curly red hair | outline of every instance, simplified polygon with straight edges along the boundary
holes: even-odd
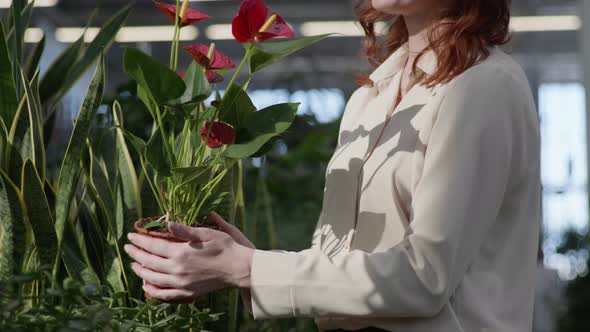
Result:
[[[440,83],[446,83],[467,70],[475,64],[489,56],[488,46],[502,45],[507,43],[510,39],[509,29],[511,0],[455,0],[455,5],[451,8],[442,11],[440,16],[436,19],[429,35],[429,47],[421,52],[413,63],[413,71],[415,72],[418,61],[428,50],[432,50],[436,54],[438,62],[438,69],[431,75],[423,78],[422,84],[431,87]],[[358,21],[365,32],[365,53],[370,64],[375,67],[379,65],[390,55],[408,41],[408,33],[403,19],[398,19],[398,16],[384,13],[373,8],[370,0],[356,0],[355,11]],[[375,29],[377,21],[388,23],[389,28],[383,37],[378,37]],[[367,75],[360,75],[357,80],[360,85],[373,84]]]

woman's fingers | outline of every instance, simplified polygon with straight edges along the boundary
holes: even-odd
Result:
[[[233,236],[235,232],[237,229],[232,225],[226,222],[220,215],[215,212],[212,212],[209,217],[209,221],[210,221],[217,225],[220,229],[220,230]]]
[[[213,211],[210,215],[209,220],[218,226],[221,231],[229,235],[238,243],[244,246],[251,248],[256,248],[251,242],[238,228],[231,224],[225,221],[220,215]]]
[[[142,266],[138,263],[135,262],[130,265],[132,269],[136,275],[148,283],[157,286],[161,288],[167,288],[178,287],[178,281],[171,275],[158,272],[152,270]]]
[[[154,285],[150,283],[146,283],[143,287],[144,291],[151,297],[158,299],[164,302],[191,303],[195,296],[193,292],[181,289],[169,288],[161,288]]]
[[[169,258],[173,247],[179,245],[176,243],[162,239],[157,238],[135,233],[129,233],[128,238],[135,246],[151,253],[162,257]]]
[[[123,247],[124,249],[131,258],[132,258],[142,266],[147,268],[151,270],[169,274],[174,272],[174,267],[171,261],[138,248],[135,245],[128,244]]]
[[[210,229],[201,227],[193,227],[173,222],[169,222],[168,227],[169,231],[175,236],[180,239],[188,241],[205,242],[211,241],[216,238],[215,230]]]

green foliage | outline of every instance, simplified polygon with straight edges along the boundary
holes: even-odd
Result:
[[[20,255],[21,257],[17,257],[17,252],[14,241],[15,231],[19,225],[22,225],[22,212],[18,190],[12,182],[4,172],[0,170],[0,260],[0,280],[7,280],[16,271],[18,271],[18,265],[23,254],[21,251]]]
[[[175,104],[183,104],[201,102],[206,99],[211,95],[211,87],[205,75],[205,70],[195,62],[191,62],[187,70],[183,79],[186,86],[186,89],[184,93]]]
[[[40,172],[40,179],[42,184],[45,180],[46,161],[45,154],[45,147],[43,133],[42,114],[38,91],[38,78],[35,74],[31,83],[29,83],[27,78],[22,70],[20,71],[25,93],[26,103],[28,110],[28,115],[29,123],[27,133],[30,140],[30,156],[23,156],[23,158],[30,157],[30,158],[35,166]]]
[[[40,265],[50,265],[54,263],[57,252],[57,237],[55,231],[54,222],[48,201],[46,197],[41,179],[32,161],[28,159],[24,165],[22,173],[21,190],[24,202],[27,207],[26,214],[34,235],[36,248],[39,253]]]
[[[0,23],[0,117],[6,126],[12,124],[18,106],[17,93],[12,70],[12,62],[9,55],[9,51],[7,45],[6,35],[1,20]]]
[[[200,309],[193,305],[183,306],[160,303],[154,300],[144,301],[134,299],[130,305],[125,305],[125,294],[113,291],[95,284],[83,284],[69,277],[55,287],[46,289],[35,297],[32,305],[28,304],[31,300],[22,296],[18,290],[24,285],[33,282],[46,282],[50,280],[49,276],[41,271],[30,274],[13,276],[10,280],[0,283],[1,290],[0,297],[0,331],[118,331],[151,332],[180,331],[190,329],[205,332],[209,325],[222,317],[221,313],[213,313],[207,309]]]
[[[58,239],[58,258],[60,257],[64,231],[68,217],[77,182],[81,171],[80,166],[82,155],[89,133],[94,118],[102,99],[105,81],[104,64],[104,59],[101,58],[99,62],[77,119],[64,158],[57,183],[56,208],[56,222],[55,226]],[[54,269],[54,275],[57,274],[57,270],[59,266],[57,259]]]
[[[283,41],[278,41],[254,44],[252,51],[252,54],[249,60],[250,72],[254,73],[261,70],[286,57],[302,49],[320,41],[330,36],[332,34],[325,34],[323,35],[313,36]]]
[[[146,94],[149,99],[155,101],[159,106],[168,101],[181,97],[185,91],[186,87],[184,81],[179,77],[177,73],[173,71],[155,59],[134,48],[126,48],[124,52],[124,60],[123,58],[125,72],[134,79]]]
[[[117,214],[117,224],[124,225],[126,221],[139,220],[142,215],[142,208],[139,183],[135,167],[125,140],[124,133],[124,127],[122,111],[119,103],[115,102],[112,109],[113,119],[113,123],[116,127],[116,137],[115,141],[116,147],[116,155],[118,182],[118,188],[115,188],[117,198],[117,206],[116,211],[122,212]],[[130,229],[124,229],[125,232]]]
[[[52,100],[55,102],[60,100],[73,85],[96,61],[107,50],[113,42],[116,35],[125,22],[131,8],[130,6],[125,6],[110,19],[101,29],[95,38],[86,47],[82,36],[76,42],[70,45],[53,63],[48,69],[40,84],[40,95],[42,103],[46,103]]]
[[[290,103],[286,104],[277,104],[256,112],[249,113],[245,116],[244,125],[246,133],[242,136],[244,140],[228,147],[224,152],[227,157],[239,159],[254,155],[259,149],[271,139],[282,133],[289,128],[297,113],[298,103]]]
[[[240,86],[232,84],[227,90],[218,108],[224,111],[220,112],[219,119],[222,121],[230,124],[236,128],[242,128],[244,125],[245,117],[252,113],[256,112],[256,108],[247,93]]]
[[[166,144],[164,139],[159,128],[157,128],[148,142],[145,151],[145,156],[148,163],[152,166],[159,176],[163,177],[167,177],[172,175],[171,170],[173,166],[172,157],[168,152],[166,148]]]

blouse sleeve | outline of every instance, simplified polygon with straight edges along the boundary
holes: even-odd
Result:
[[[374,253],[353,250],[336,262],[319,250],[309,250],[298,252],[255,251],[252,267],[251,308],[255,319],[287,317],[429,317],[437,314],[448,301],[483,242],[486,233],[497,217],[507,187],[511,169],[515,122],[520,118],[516,113],[522,111],[522,83],[500,68],[483,68],[470,70],[449,84],[428,142],[423,171],[412,202],[413,217],[411,221],[412,234],[386,252]]]

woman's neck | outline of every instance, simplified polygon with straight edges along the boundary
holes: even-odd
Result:
[[[411,15],[403,16],[404,21],[407,29],[409,38],[408,41],[409,46],[410,58],[417,56],[417,54],[426,48],[429,44],[428,35],[433,22],[435,16],[430,12],[426,13],[422,13],[415,15]]]

